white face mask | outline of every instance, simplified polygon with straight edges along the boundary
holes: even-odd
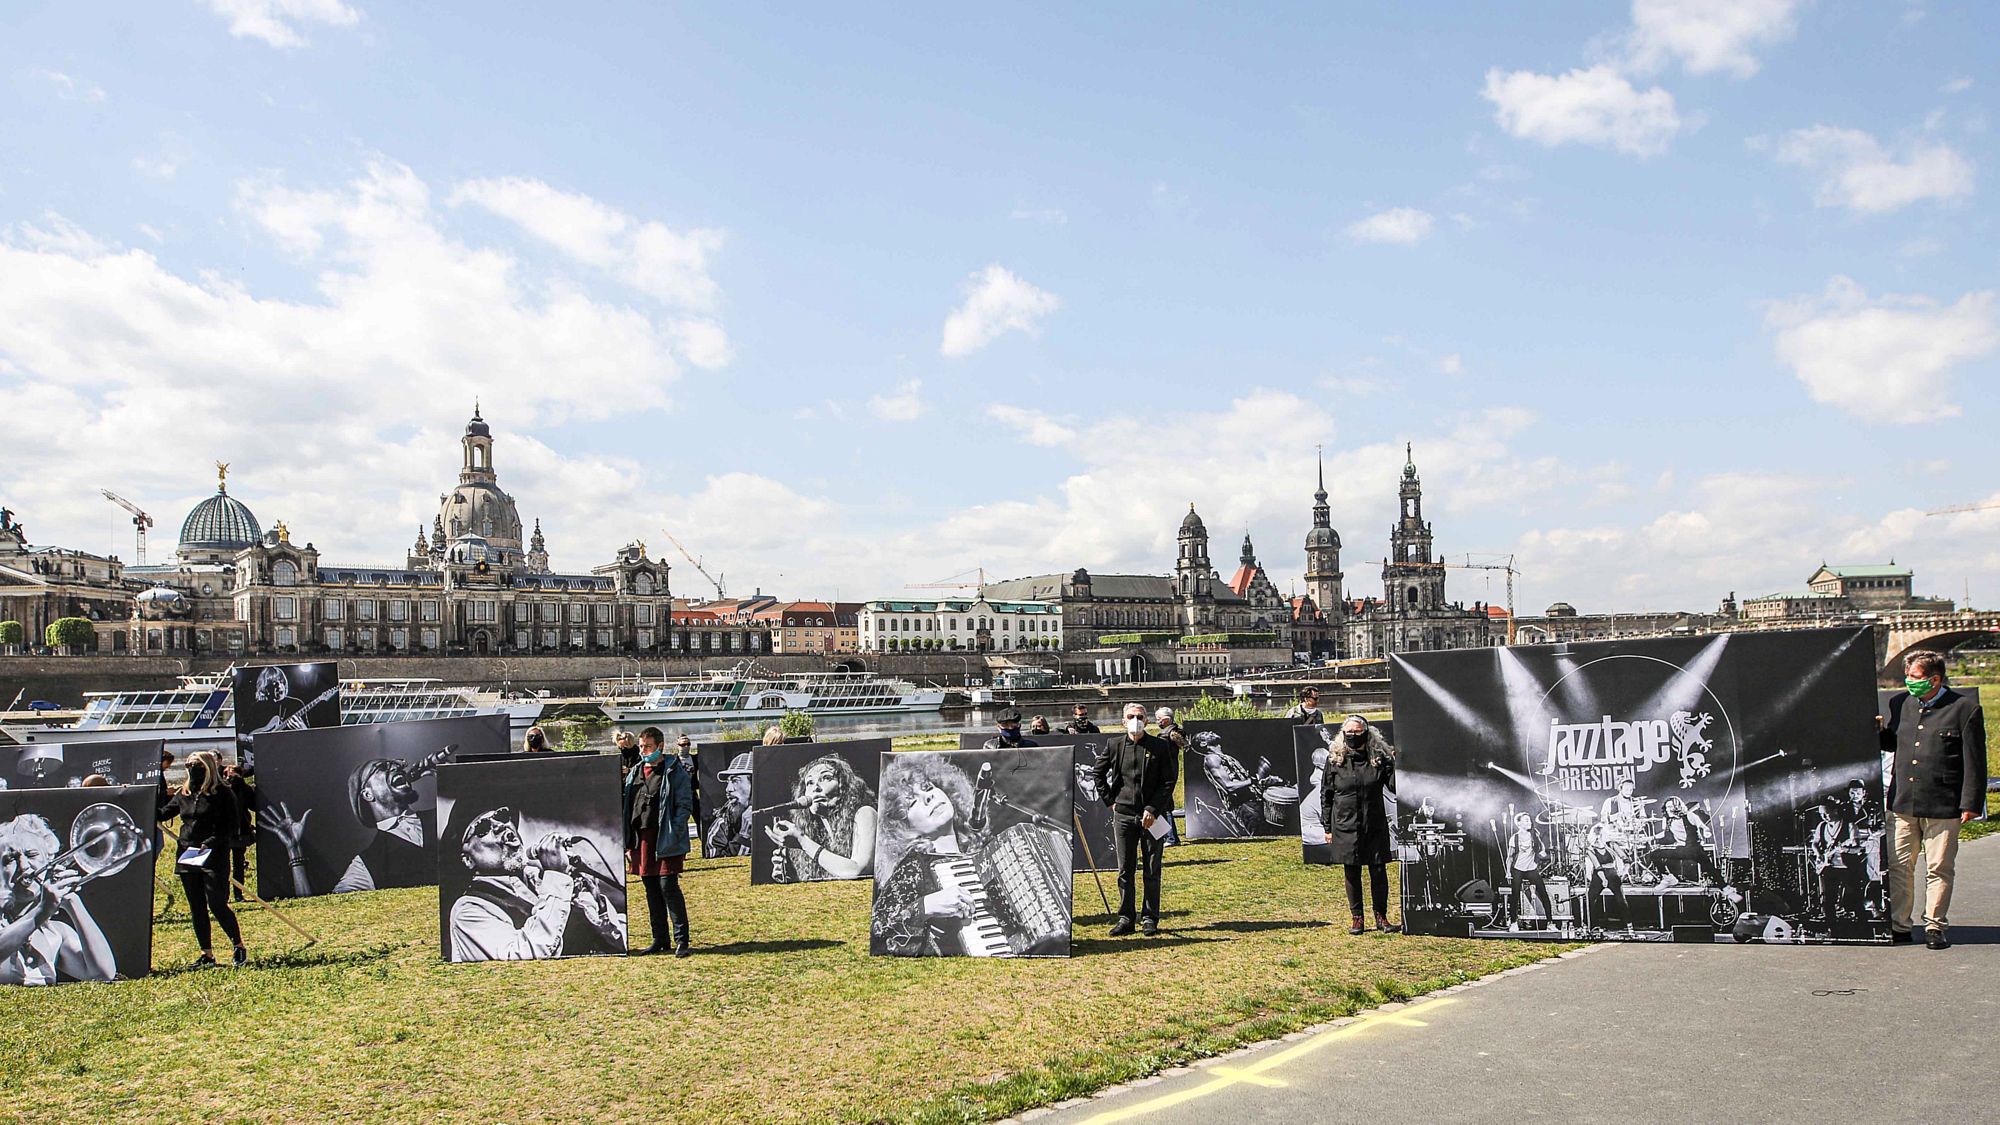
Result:
[[[1130,733],[1136,734],[1143,733],[1145,729],[1145,720],[1136,716],[1125,720],[1125,728]]]

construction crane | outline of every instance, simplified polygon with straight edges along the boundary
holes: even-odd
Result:
[[[987,583],[986,574],[982,566],[971,570],[961,572],[936,582],[906,585],[905,589],[960,589],[973,588],[981,592],[982,596],[984,587]],[[968,575],[976,575],[977,582],[955,581]]]
[[[144,566],[147,562],[147,530],[155,525],[152,517],[124,498],[106,489],[100,489],[102,495],[132,515],[131,521],[135,529],[135,565]]]
[[[1928,516],[1937,516],[1970,512],[2000,508],[2000,500],[1950,506],[1924,513]]]
[[[661,529],[668,539],[696,570],[714,586],[716,600],[721,601],[726,597],[722,579],[709,573],[698,559],[667,529]]]
[[[1507,644],[1512,645],[1515,640],[1514,580],[1520,572],[1513,566],[1515,556],[1511,554],[1493,556],[1504,561],[1484,564],[1472,562],[1472,554],[1467,554],[1465,563],[1429,562],[1395,562],[1379,561],[1369,565],[1396,566],[1417,569],[1444,569],[1504,571],[1506,576]]]

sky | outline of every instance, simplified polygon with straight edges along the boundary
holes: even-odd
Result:
[[[476,400],[494,429],[500,482],[543,527],[557,568],[589,569],[635,538],[674,563],[677,593],[710,589],[665,541],[669,529],[737,594],[876,599],[965,573],[1169,572],[1181,515],[1196,504],[1226,575],[1247,532],[1281,591],[1299,586],[1320,457],[1350,596],[1377,594],[1407,442],[1440,550],[1452,562],[1514,560],[1519,611],[1711,610],[1721,598],[1799,589],[1820,562],[1909,564],[1922,592],[2000,605],[2000,511],[1924,514],[2000,498],[1994,139],[2000,7],[1910,0],[1647,0],[1618,4],[991,5],[922,13],[870,5],[388,4],[363,0],[159,0],[7,5],[0,18],[0,490],[36,542],[132,557],[131,527],[106,487],[155,514],[155,562],[226,460],[232,493],[337,564],[396,563],[457,477],[459,436]],[[1500,572],[1452,573],[1453,598],[1505,602]]]

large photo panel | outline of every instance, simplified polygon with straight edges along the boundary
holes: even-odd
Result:
[[[1121,730],[1086,735],[1056,734],[1026,736],[1039,746],[1067,746],[1071,749],[1074,784],[1074,815],[1081,832],[1073,835],[1071,859],[1072,869],[1078,871],[1112,871],[1117,867],[1112,813],[1097,785],[1095,774],[1095,760],[1109,741],[1126,736]],[[980,749],[995,737],[989,732],[960,732],[960,749]]]
[[[1074,768],[1069,746],[1019,749],[892,753],[882,758],[870,953],[883,956],[1068,956],[1072,913],[1071,850]]]
[[[752,782],[754,753],[760,746],[754,740],[707,742],[696,747],[696,781],[700,814],[697,824],[701,857],[706,858],[746,857],[752,855]]]
[[[241,666],[232,669],[232,702],[237,758],[247,768],[255,768],[255,737],[263,734],[340,726],[338,662],[327,661],[284,664]]]
[[[448,961],[532,960],[627,953],[629,931],[620,821],[622,768],[616,755],[532,755],[440,767],[437,784],[440,831],[436,873],[439,893],[441,955]]]
[[[1392,657],[1392,694],[1401,742],[1397,784],[1403,809],[1403,904],[1411,932],[1448,935],[1641,940],[1804,942],[1887,941],[1886,904],[1879,861],[1883,798],[1876,736],[1873,641],[1868,629],[1820,629],[1405,654]]]
[[[157,786],[131,786],[13,790],[0,793],[0,985],[37,985],[143,977],[150,972],[154,862],[152,844]]]
[[[891,749],[890,738],[758,747],[753,753],[751,785],[751,883],[764,884],[872,878],[877,832],[877,799],[882,755]]]
[[[1184,728],[1189,741],[1184,754],[1183,770],[1187,832],[1189,839],[1232,839],[1297,835],[1300,831],[1302,789],[1294,745],[1293,724],[1284,718],[1189,722]]]
[[[431,885],[436,879],[436,769],[461,757],[507,754],[510,742],[509,721],[503,714],[269,732],[259,737],[258,886],[265,898],[276,898]]]
[[[137,739],[128,741],[80,742],[43,742],[0,746],[0,790],[15,788],[53,788],[80,787],[86,779],[96,774],[112,785],[157,785],[160,775],[160,757],[165,744],[161,739]]]

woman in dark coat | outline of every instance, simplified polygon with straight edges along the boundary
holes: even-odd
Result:
[[[1383,932],[1399,932],[1400,926],[1389,923],[1387,869],[1391,848],[1391,835],[1384,793],[1394,793],[1394,749],[1359,715],[1349,715],[1343,723],[1337,740],[1333,740],[1322,787],[1322,814],[1331,847],[1332,863],[1344,865],[1352,935],[1365,932],[1360,869],[1368,867],[1376,925]]]
[[[239,968],[248,962],[237,919],[229,905],[228,868],[230,846],[238,831],[237,799],[223,783],[221,759],[212,751],[202,750],[187,755],[187,779],[175,790],[165,814],[179,819],[177,871],[187,899],[200,954],[195,966],[215,966],[211,943],[210,914],[233,944],[233,964]]]
[[[691,955],[689,922],[680,878],[690,846],[689,820],[694,814],[692,766],[683,756],[665,751],[662,731],[649,726],[639,734],[639,758],[626,775],[623,792],[626,855],[632,872],[640,878],[645,890],[653,937],[652,945],[634,953],[651,955],[672,949],[677,958]],[[669,922],[673,941],[669,946]]]

